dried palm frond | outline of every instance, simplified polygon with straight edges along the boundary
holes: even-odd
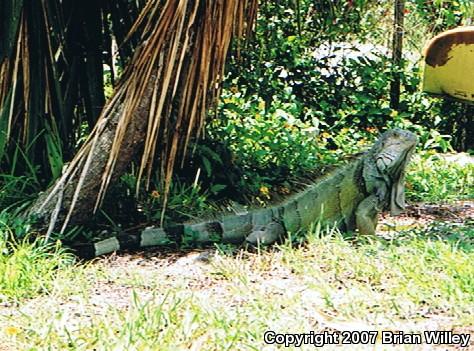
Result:
[[[207,109],[218,95],[218,85],[223,78],[226,55],[233,35],[242,36],[245,29],[249,32],[256,14],[257,1],[239,1],[235,0],[219,1],[162,1],[156,0],[148,3],[132,30],[144,25],[144,43],[126,75],[124,88],[126,91],[127,101],[119,123],[108,162],[103,174],[102,183],[96,203],[96,208],[102,199],[113,173],[114,166],[120,155],[122,138],[137,105],[147,81],[152,72],[157,72],[158,76],[149,105],[148,123],[143,152],[138,175],[138,181],[146,174],[146,183],[148,187],[156,155],[156,151],[160,149],[159,166],[164,179],[166,200],[175,162],[177,157],[183,157],[191,136],[199,134],[204,124]]]

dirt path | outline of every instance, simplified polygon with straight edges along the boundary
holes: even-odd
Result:
[[[390,216],[387,214],[382,215],[379,222],[378,231],[396,230],[403,230],[422,227],[430,225],[434,223],[443,223],[457,225],[468,224],[474,222],[474,200],[467,200],[465,201],[459,201],[449,204],[432,204],[420,203],[409,205],[404,213],[395,217]]]

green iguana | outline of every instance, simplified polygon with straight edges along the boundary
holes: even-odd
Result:
[[[121,235],[93,243],[82,245],[76,249],[79,256],[90,258],[123,249],[133,249],[150,246],[164,245],[173,242],[181,242],[184,237],[188,238],[197,243],[223,242],[227,243],[272,244],[289,232],[294,232],[309,227],[311,223],[321,220],[329,224],[334,224],[344,231],[358,231],[362,234],[373,235],[376,228],[378,213],[384,210],[390,210],[392,214],[399,214],[404,208],[404,178],[405,168],[417,144],[417,138],[413,133],[399,129],[393,129],[382,134],[373,147],[356,160],[324,177],[301,192],[291,196],[289,200],[273,207],[258,209],[243,214],[225,215],[220,218],[194,223],[188,223],[167,227],[148,227],[135,235]]]

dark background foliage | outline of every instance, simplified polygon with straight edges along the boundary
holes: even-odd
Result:
[[[187,160],[177,169],[171,195],[169,219],[182,219],[184,211],[196,215],[208,209],[207,199],[265,203],[277,192],[283,196],[294,190],[290,180],[308,178],[314,171],[343,161],[345,156],[361,151],[384,129],[397,126],[416,131],[421,140],[420,149],[468,151],[473,148],[474,135],[471,106],[454,101],[433,98],[421,92],[422,68],[420,53],[426,41],[439,32],[457,26],[473,15],[466,1],[443,2],[419,0],[406,0],[404,61],[400,67],[395,67],[390,59],[393,3],[362,0],[285,0],[260,2],[259,13],[253,37],[243,43],[235,43],[228,57],[227,72],[220,103],[210,114],[203,139],[192,141]],[[29,2],[4,0],[0,3],[4,11],[14,15],[5,17],[0,28],[0,60],[2,72],[6,72],[0,96],[0,154],[2,205],[7,206],[25,201],[56,179],[87,136],[137,44],[136,37],[125,38],[145,1],[57,1]],[[163,183],[158,173],[152,181],[152,193],[142,188],[135,200],[136,169],[132,164],[129,171],[108,195],[109,203],[102,211],[108,222],[122,222],[133,213],[141,220],[155,219],[163,204]],[[389,88],[395,72],[400,73],[402,86],[399,109],[390,109]],[[21,59],[16,70],[12,66],[19,54]]]

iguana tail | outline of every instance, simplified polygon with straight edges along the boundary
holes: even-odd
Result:
[[[270,244],[278,240],[285,232],[282,224],[278,223],[278,207],[237,215],[229,215],[219,219],[193,223],[188,223],[167,227],[147,227],[137,234],[122,234],[94,243],[89,243],[72,246],[73,250],[79,257],[87,259],[125,249],[137,249],[152,246],[178,245],[185,241],[195,244],[209,244],[214,242],[238,244],[246,242],[253,244]]]
[[[91,259],[98,256],[111,253],[117,251],[128,250],[126,249],[135,250],[144,247],[177,244],[181,243],[183,231],[183,226],[168,227],[167,229],[155,227],[148,227],[142,230],[137,234],[131,234],[127,233],[121,234],[93,243],[85,243],[71,246],[72,251],[78,256],[85,259]]]

